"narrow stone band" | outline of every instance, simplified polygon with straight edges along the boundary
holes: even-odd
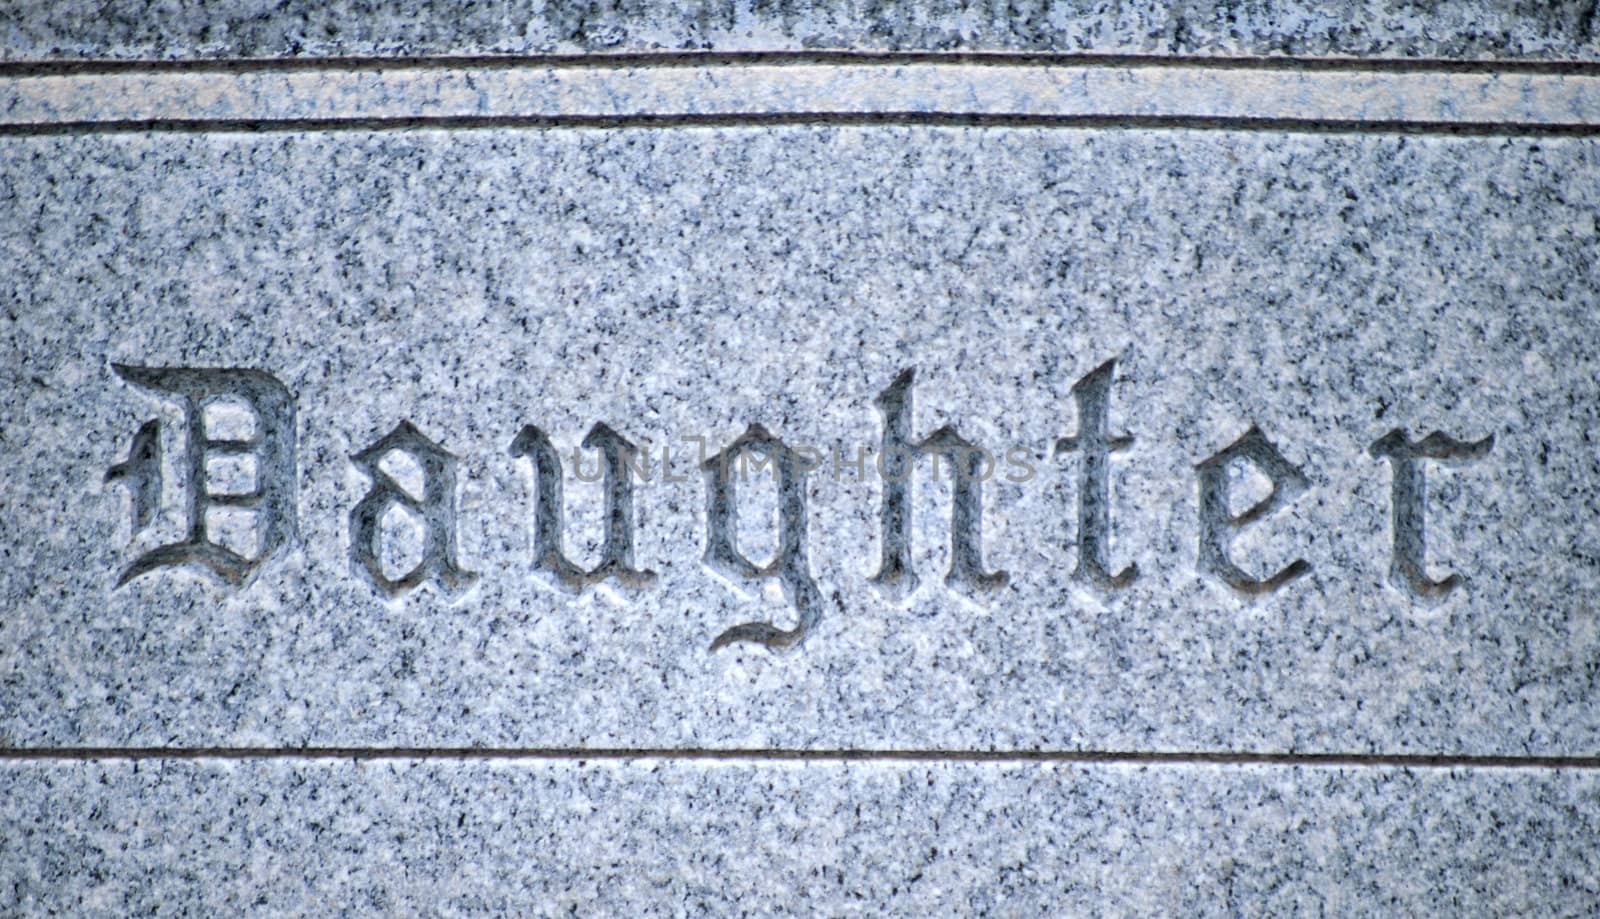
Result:
[[[732,62],[569,66],[532,59],[510,63],[285,68],[268,65],[224,70],[138,67],[0,76],[0,127],[12,133],[72,126],[90,131],[128,125],[326,123],[493,121],[736,119],[955,116],[996,119],[1173,121],[1354,126],[1412,125],[1441,127],[1504,126],[1576,130],[1600,127],[1600,70],[1478,69],[1361,66],[1299,70],[1234,61],[1225,66],[1191,63],[1038,63],[930,62],[925,55],[904,63],[883,57],[868,63]]]

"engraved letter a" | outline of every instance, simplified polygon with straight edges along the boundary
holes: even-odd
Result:
[[[477,575],[460,567],[455,556],[455,457],[425,436],[410,423],[402,421],[394,430],[352,458],[374,485],[351,512],[351,558],[354,569],[365,574],[376,587],[391,597],[407,592],[432,576],[448,591],[464,589],[476,581]],[[421,518],[425,533],[421,560],[408,572],[393,580],[385,575],[381,561],[380,524],[385,513],[394,507],[402,507]],[[422,494],[413,496],[383,470],[380,462],[394,450],[408,455],[422,469]]]

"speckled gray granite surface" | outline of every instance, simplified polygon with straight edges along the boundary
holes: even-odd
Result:
[[[646,912],[667,915],[1306,915],[1591,916],[1600,888],[1595,773],[943,764],[679,764],[659,762],[547,764],[398,762],[14,764],[0,766],[8,794],[0,799],[0,896],[22,913],[127,915],[137,913],[584,915]]]
[[[4,174],[5,506],[0,734],[11,745],[418,745],[1169,749],[1566,755],[1600,750],[1594,598],[1600,582],[1596,244],[1600,197],[1594,141],[1197,132],[793,127],[11,138]],[[239,588],[201,562],[149,568],[147,553],[189,538],[183,400],[118,365],[262,370],[292,399],[294,481],[260,454],[257,481],[286,501],[286,529]],[[753,424],[825,461],[804,480],[808,585],[739,577],[706,560],[712,513],[695,437],[718,453]],[[575,596],[535,567],[539,498],[522,428],[544,431],[565,471],[566,554],[586,569],[602,560],[602,484],[577,480],[571,454],[598,421],[649,452],[650,479],[633,472],[632,562],[657,576],[642,587],[610,578]],[[907,437],[920,442],[946,426],[1000,459],[964,532],[981,554],[970,575],[949,584],[953,477],[924,456],[911,480],[907,591],[872,581],[883,560],[882,482],[840,460],[881,454],[880,395],[912,369]],[[437,541],[455,550],[391,593],[352,554],[365,546],[397,581],[423,553],[420,519],[363,537],[357,510],[388,511],[361,454],[405,422],[455,460],[410,493],[442,491]],[[1463,579],[1442,599],[1394,580],[1393,475],[1377,444],[1394,430],[1494,443],[1478,459],[1422,460],[1425,577]],[[1074,386],[1112,359],[1104,435],[1134,439],[1107,457],[1103,569],[1140,571],[1120,588],[1079,576],[1080,451],[1054,448],[1080,425]],[[1280,506],[1253,524],[1202,526],[1200,466],[1255,428],[1288,465]],[[770,473],[751,472],[736,530],[749,559],[773,551],[777,496]],[[161,430],[151,518],[135,532],[136,481],[113,477],[149,419]],[[793,624],[803,612],[818,619],[798,648],[707,647],[744,621]],[[263,536],[272,515],[234,509],[208,540]],[[1266,592],[1229,580],[1266,578],[1300,559],[1310,573]],[[1237,475],[1230,513],[1265,495],[1265,478]],[[216,449],[208,490],[245,490]],[[1209,562],[1211,530],[1238,574]]]
[[[1309,0],[1076,0],[1004,4],[869,2],[613,2],[548,3],[525,0],[474,3],[455,0],[388,5],[351,0],[320,4],[303,0],[235,0],[207,4],[136,0],[42,3],[10,0],[0,4],[0,59],[35,60],[155,58],[172,60],[253,57],[698,51],[999,51],[1131,54],[1353,56],[1451,58],[1595,59],[1600,56],[1600,14],[1592,0],[1338,0],[1332,3]]]
[[[0,700],[0,912],[794,913],[1585,914],[1598,899],[1600,592],[1600,141],[1581,134],[1456,136],[1375,132],[769,124],[742,126],[12,133],[0,138]],[[874,468],[887,438],[921,446],[904,489]],[[761,446],[777,471],[701,459]],[[967,444],[993,454],[994,472],[957,462]]]

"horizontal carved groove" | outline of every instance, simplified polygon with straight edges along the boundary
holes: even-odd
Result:
[[[154,59],[87,59],[25,60],[0,63],[0,78],[29,76],[130,73],[224,73],[314,71],[395,71],[440,68],[504,69],[519,68],[614,68],[653,69],[693,67],[836,65],[893,67],[915,64],[954,64],[1006,67],[1089,66],[1120,68],[1189,68],[1217,70],[1403,73],[1491,73],[1561,75],[1600,75],[1600,61],[1548,60],[1458,60],[1431,58],[1276,57],[1022,52],[892,52],[802,51],[701,52],[695,51],[532,55],[353,56],[168,60]]]
[[[1208,751],[1141,752],[1137,751],[803,749],[452,747],[356,747],[109,747],[0,748],[0,761],[177,760],[397,760],[614,761],[647,759],[733,762],[1050,763],[1091,765],[1170,766],[1188,765],[1434,769],[1600,769],[1600,756],[1518,756],[1443,754],[1287,753]]]
[[[0,136],[67,136],[105,134],[168,133],[188,134],[211,133],[377,132],[437,130],[594,129],[657,128],[729,128],[775,126],[1039,128],[1115,130],[1192,130],[1334,135],[1430,135],[1464,137],[1600,137],[1600,124],[1558,125],[1538,123],[1480,123],[1145,116],[1004,116],[949,113],[787,113],[729,115],[537,116],[346,119],[222,120],[189,119],[0,124]]]

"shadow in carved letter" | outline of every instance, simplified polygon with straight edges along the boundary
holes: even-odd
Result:
[[[365,574],[377,588],[391,597],[411,589],[431,577],[450,593],[468,587],[478,576],[459,567],[455,555],[455,457],[420,433],[412,424],[403,421],[392,432],[351,458],[374,484],[351,512],[351,558],[354,569]],[[396,579],[386,578],[381,564],[380,521],[391,507],[403,507],[421,518],[424,530],[424,542],[421,560],[408,572]],[[384,457],[395,450],[407,454],[421,470],[423,495],[413,496],[379,467]]]
[[[1055,456],[1074,450],[1082,451],[1078,481],[1078,558],[1073,577],[1105,588],[1127,587],[1137,576],[1138,566],[1132,563],[1115,575],[1111,574],[1106,557],[1109,541],[1109,470],[1111,453],[1127,449],[1132,443],[1132,436],[1108,436],[1109,403],[1115,360],[1108,360],[1077,382],[1072,389],[1078,411],[1078,435],[1057,440]]]
[[[705,561],[712,569],[732,579],[755,580],[776,577],[799,616],[795,628],[783,630],[768,622],[752,622],[729,627],[712,642],[711,651],[736,642],[754,642],[772,648],[786,648],[797,644],[819,620],[821,608],[820,593],[809,572],[807,556],[807,523],[805,477],[812,469],[804,457],[767,432],[761,425],[753,424],[722,452],[706,460],[702,466],[706,479],[708,532]],[[778,552],[767,566],[756,566],[737,546],[737,500],[733,466],[745,450],[760,455],[775,466],[778,490],[779,531]]]
[[[598,449],[602,455],[606,495],[605,530],[601,561],[587,572],[572,561],[563,551],[562,526],[564,507],[562,488],[563,469],[558,453],[545,434],[533,425],[525,426],[511,444],[510,454],[528,458],[533,468],[536,492],[533,534],[534,569],[549,574],[558,585],[578,594],[592,584],[614,578],[621,586],[636,589],[647,585],[657,577],[654,571],[635,569],[633,558],[634,513],[631,470],[638,451],[635,445],[604,424],[595,423],[581,444],[585,449]]]
[[[914,371],[906,368],[874,401],[884,420],[879,463],[882,498],[879,517],[882,534],[881,565],[871,580],[890,597],[902,598],[914,592],[919,580],[912,566],[912,525],[911,482],[917,455],[948,459],[954,471],[951,519],[951,566],[945,580],[948,585],[986,591],[1004,586],[1008,581],[1007,571],[984,572],[982,554],[982,468],[989,455],[961,437],[952,426],[939,429],[920,443],[912,443]]]
[[[1494,444],[1493,434],[1474,442],[1459,441],[1437,430],[1418,442],[1410,442],[1405,429],[1396,428],[1370,446],[1369,455],[1388,460],[1392,469],[1392,518],[1393,548],[1390,575],[1391,583],[1418,598],[1443,599],[1461,582],[1454,572],[1441,580],[1432,580],[1426,573],[1425,506],[1426,502],[1425,472],[1421,460],[1428,459],[1454,465],[1477,460],[1487,455]]]
[[[195,564],[230,585],[245,585],[264,563],[294,538],[296,527],[295,502],[295,408],[292,395],[277,379],[260,370],[228,368],[143,367],[113,364],[114,372],[132,384],[158,394],[176,397],[182,403],[185,433],[180,475],[187,501],[184,540],[146,551],[122,572],[117,586],[160,567]],[[136,530],[150,523],[160,499],[161,484],[159,422],[147,420],[136,436],[127,460],[111,468],[106,480],[122,483],[131,490]],[[253,514],[255,552],[249,557],[213,540],[208,528],[208,512],[215,508],[241,508]],[[207,460],[223,456],[250,457],[254,462],[254,484],[248,491],[215,493],[208,488]],[[208,428],[205,408],[220,403],[243,405],[252,415],[253,433],[237,439],[216,438]]]
[[[1197,465],[1200,487],[1200,519],[1199,566],[1202,571],[1214,575],[1241,592],[1262,593],[1271,591],[1309,572],[1312,566],[1304,560],[1296,560],[1270,577],[1262,579],[1251,578],[1230,559],[1229,548],[1234,534],[1250,523],[1290,502],[1309,487],[1309,480],[1299,469],[1287,460],[1256,426],[1252,427],[1232,444]],[[1236,516],[1229,513],[1230,487],[1227,468],[1236,461],[1247,461],[1270,480],[1272,487],[1266,497]]]
[[[149,525],[153,519],[161,498],[161,451],[158,420],[150,419],[143,424],[135,436],[127,459],[107,471],[104,481],[121,483],[129,489],[132,509],[132,529],[136,535]]]

